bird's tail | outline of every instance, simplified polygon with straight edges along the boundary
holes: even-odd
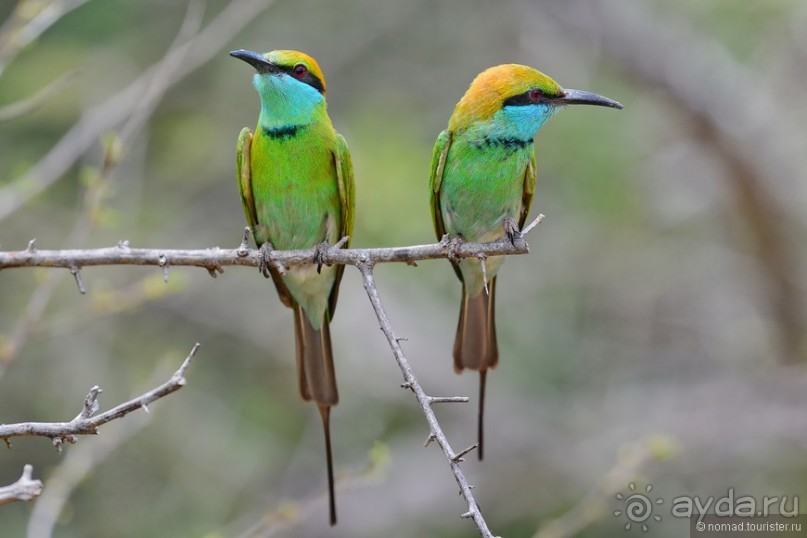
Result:
[[[480,371],[480,384],[478,418],[478,454],[481,461],[484,456],[484,404],[486,377],[487,370],[495,367],[498,362],[498,351],[495,324],[495,291],[496,277],[489,282],[489,293],[483,291],[474,297],[469,297],[463,287],[463,293],[458,326],[454,346],[454,363],[455,369],[458,373],[466,368]]]
[[[329,316],[326,310],[320,329],[315,329],[300,305],[295,305],[294,310],[296,349],[296,359],[300,393],[305,401],[314,400],[318,405],[322,420],[325,438],[329,494],[330,524],[335,525],[337,520],[336,513],[332,457],[329,420],[330,416],[330,408],[338,403],[338,395],[334,369],[329,328]]]

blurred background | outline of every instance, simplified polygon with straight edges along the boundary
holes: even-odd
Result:
[[[661,521],[647,520],[649,537],[684,536],[688,521],[670,516],[672,499],[679,496],[798,496],[807,492],[807,387],[805,326],[807,161],[807,5],[800,1],[706,2],[701,0],[389,1],[248,0],[193,2],[66,0],[23,0],[0,5],[0,249],[21,251],[33,237],[46,249],[112,246],[123,239],[140,248],[237,247],[245,224],[235,180],[235,141],[242,126],[255,126],[259,106],[248,66],[226,55],[232,49],[298,48],[317,58],[327,78],[330,115],[352,150],[357,186],[356,246],[400,246],[433,242],[427,187],[432,144],[473,77],[488,66],[514,61],[537,67],[567,87],[590,90],[623,102],[624,111],[572,106],[544,127],[536,138],[538,185],[532,211],[548,217],[528,238],[532,254],[510,258],[499,275],[497,318],[501,363],[488,378],[486,461],[470,458],[463,466],[493,533],[504,536],[626,536],[624,506],[614,494],[652,487]],[[0,272],[0,422],[61,421],[75,417],[90,386],[101,385],[105,410],[167,380],[197,340],[202,346],[183,390],[102,429],[57,453],[46,438],[19,438],[0,457],[0,485],[14,482],[27,462],[46,485],[42,498],[0,508],[2,536],[120,537],[175,536],[459,537],[476,535],[442,454],[436,447],[422,448],[428,426],[410,393],[399,388],[401,378],[354,268],[346,270],[332,332],[342,401],[332,414],[340,525],[328,529],[323,450],[318,412],[296,395],[291,314],[255,269],[229,268],[214,281],[204,270],[172,268],[167,285],[157,268],[85,268],[83,297],[68,271],[21,269]],[[429,394],[476,396],[478,376],[453,374],[451,354],[461,289],[448,261],[377,267],[379,291],[419,380]],[[436,410],[456,450],[475,441],[475,403]]]

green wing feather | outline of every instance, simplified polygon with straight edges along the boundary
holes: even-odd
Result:
[[[430,203],[435,231],[439,241],[446,233],[440,209],[440,191],[446,159],[452,142],[452,133],[448,130],[444,130],[438,137],[434,146],[430,177]]]
[[[438,240],[442,239],[446,232],[440,207],[440,203],[441,187],[446,160],[453,138],[451,131],[445,129],[438,137],[434,147],[431,168],[430,183],[431,191],[430,203],[435,231]],[[452,266],[459,279],[462,280],[462,275],[457,262],[452,259]]]
[[[244,127],[239,135],[237,143],[237,176],[241,200],[247,221],[254,234],[258,221],[252,186],[251,169],[251,146],[253,135],[249,128]],[[270,267],[269,271],[281,302],[288,307],[293,307],[293,300],[280,275],[275,268]]]
[[[522,198],[522,206],[521,213],[519,217],[519,229],[523,229],[524,227],[529,213],[535,190],[536,182],[536,159],[534,153],[531,160],[528,164],[525,171]]]
[[[338,183],[340,202],[340,237],[349,236],[348,242],[344,247],[349,248],[352,238],[355,209],[355,194],[353,169],[351,157],[345,139],[337,133],[337,142],[334,154],[334,160]],[[338,297],[339,287],[344,270],[344,265],[339,264],[336,270],[336,280],[329,299],[329,312],[331,320],[333,318]]]
[[[237,176],[242,206],[249,225],[253,232],[257,224],[257,218],[255,205],[253,195],[251,179],[250,153],[253,136],[249,128],[246,127],[240,132],[237,143]]]

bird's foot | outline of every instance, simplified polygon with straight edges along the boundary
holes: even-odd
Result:
[[[455,264],[459,263],[460,259],[457,253],[460,247],[465,241],[460,235],[450,238],[447,242],[447,250],[448,248],[447,256],[448,260]],[[449,236],[446,234],[443,239]]]
[[[269,242],[265,242],[260,246],[259,251],[259,262],[258,269],[261,274],[266,278],[270,278],[270,274],[269,269],[271,262],[271,253],[273,249],[273,245]]]
[[[509,217],[505,217],[503,223],[505,232],[512,245],[516,247],[522,246],[525,241],[518,226],[516,222],[513,218]]]
[[[323,241],[315,247],[315,255],[314,260],[317,265],[317,274],[321,273],[321,269],[323,265],[328,265],[325,261],[325,257],[330,246],[330,245],[327,241]]]

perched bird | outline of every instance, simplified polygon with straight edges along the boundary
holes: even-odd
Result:
[[[476,77],[452,113],[447,129],[440,134],[435,144],[431,168],[431,206],[437,239],[448,233],[452,238],[472,242],[494,241],[507,237],[515,243],[528,215],[535,188],[536,168],[533,139],[538,129],[563,106],[577,104],[597,105],[621,109],[620,103],[593,93],[563,88],[543,73],[524,65],[506,64],[487,69]],[[504,257],[491,257],[484,262],[476,259],[452,260],[453,267],[463,286],[461,308],[453,351],[455,372],[459,373],[465,368],[480,371],[478,422],[478,456],[483,460],[483,426],[486,373],[499,362],[494,317],[494,304],[497,272],[504,261]]]
[[[326,90],[324,77],[316,61],[305,53],[288,50],[278,50],[263,54],[237,49],[229,54],[252,65],[257,70],[252,81],[260,96],[261,108],[254,136],[247,127],[240,132],[237,145],[237,174],[243,208],[254,237],[264,256],[272,249],[322,249],[352,233],[355,198],[351,158],[344,138],[335,131],[326,110]],[[337,302],[338,290],[344,266],[328,267],[309,265],[290,267],[281,275],[277,268],[265,262],[262,269],[270,274],[283,304],[293,309],[299,391],[305,401],[313,400],[319,406],[325,437],[331,526],[336,524],[336,514],[329,419],[331,407],[337,404],[338,398],[329,328]]]

